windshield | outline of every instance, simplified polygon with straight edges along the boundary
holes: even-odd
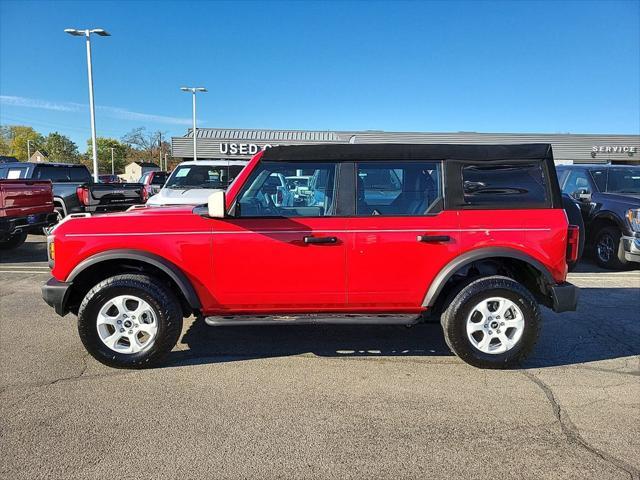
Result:
[[[212,189],[226,189],[229,184],[241,170],[242,166],[218,166],[196,165],[184,165],[177,167],[168,180],[165,186],[166,188],[181,189],[193,188]]]
[[[608,173],[607,192],[615,193],[640,194],[640,168],[610,168]]]

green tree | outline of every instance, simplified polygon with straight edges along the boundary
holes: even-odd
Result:
[[[49,157],[49,161],[58,162],[64,162],[77,163],[79,160],[79,154],[77,146],[74,142],[67,137],[57,132],[52,132],[44,138],[44,142],[43,146]]]
[[[11,156],[11,132],[10,127],[6,126],[0,126],[0,155],[7,156]]]
[[[124,173],[124,169],[126,162],[128,147],[120,142],[116,139],[103,137],[97,137],[96,142],[97,146],[98,164],[98,169],[100,174],[111,174],[112,170],[112,153],[111,149],[113,148],[114,172],[117,174]],[[91,171],[93,166],[92,153],[92,142],[90,138],[87,141],[87,153],[82,157],[81,162],[86,165]]]
[[[37,149],[44,149],[44,137],[31,127],[25,126],[9,126],[11,140],[10,138],[11,155],[16,157],[20,161],[28,161],[28,151],[27,142],[30,142],[30,151],[32,155]]]

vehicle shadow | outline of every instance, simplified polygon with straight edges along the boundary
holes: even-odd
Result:
[[[342,325],[209,327],[201,320],[196,320],[188,329],[179,343],[179,349],[170,354],[166,367],[240,361],[252,359],[284,357],[305,354],[336,358],[353,357],[444,357],[453,355],[445,344],[440,324],[419,324],[410,328],[399,326],[366,326]],[[578,311],[557,314],[545,308],[542,332],[534,353],[523,363],[522,368],[540,368],[575,364],[640,355],[640,288],[584,288]]]
[[[312,325],[236,326],[213,327],[207,326],[203,320],[197,319],[188,329],[179,343],[179,347],[186,346],[189,350],[173,351],[170,355],[168,366],[192,364],[229,362],[252,359],[282,357],[310,353],[323,357],[355,357],[370,356],[381,357],[404,356],[452,356],[444,341],[439,324],[420,324],[412,327],[369,325]]]
[[[38,235],[29,235],[26,242],[14,249],[8,250],[0,250],[0,264],[5,263],[20,263],[43,262],[48,262],[47,251],[46,237]]]
[[[596,262],[592,255],[585,254],[580,261],[570,273],[574,274],[587,273],[614,273],[617,271],[636,271],[640,268],[640,264],[634,263],[630,263],[627,267],[622,270],[611,270],[600,267]]]

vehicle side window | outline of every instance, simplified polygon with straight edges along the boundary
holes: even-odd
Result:
[[[604,169],[600,169],[598,170],[592,170],[590,171],[592,178],[594,182],[597,187],[598,191],[603,192],[607,191],[607,171]]]
[[[591,193],[593,190],[588,174],[586,170],[575,170],[571,171],[562,192],[573,196],[579,191],[584,190],[588,193]]]
[[[71,181],[87,182],[91,182],[92,178],[90,173],[87,168],[82,166],[76,167],[69,167],[69,176]]]
[[[336,163],[282,162],[261,162],[245,183],[239,193],[235,211],[235,217],[315,217],[335,215],[335,195]],[[310,176],[309,186],[294,193],[287,187],[286,176],[305,175]]]
[[[462,167],[462,175],[464,204],[474,206],[490,206],[494,208],[499,208],[504,205],[538,205],[542,207],[547,206],[549,198],[543,169],[540,163],[517,163],[497,165],[487,164],[478,164],[466,165]]]
[[[166,174],[164,173],[157,173],[153,175],[151,183],[153,185],[164,185],[164,184],[166,180]]]
[[[150,174],[148,171],[147,173],[143,174],[139,179],[137,183],[146,183],[147,180]]]
[[[35,168],[34,178],[40,180],[50,180],[53,182],[64,182],[69,181],[69,168],[67,167],[44,165]]]
[[[26,168],[8,168],[7,170],[3,169],[2,174],[0,178],[11,179],[17,179],[26,178],[27,170]]]
[[[439,162],[404,161],[389,161],[387,162],[361,162],[357,164],[356,207],[356,215],[361,216],[379,215],[386,216],[412,216],[423,215],[430,212],[441,196],[441,167]]]

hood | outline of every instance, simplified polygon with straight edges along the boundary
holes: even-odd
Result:
[[[603,192],[596,194],[604,200],[613,201],[617,203],[621,203],[628,204],[629,208],[640,207],[640,194],[632,194],[612,193]]]
[[[195,205],[206,204],[211,193],[217,191],[217,189],[181,189],[163,188],[159,193],[149,198],[146,205]]]

